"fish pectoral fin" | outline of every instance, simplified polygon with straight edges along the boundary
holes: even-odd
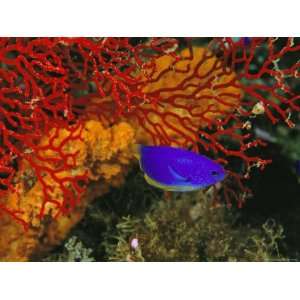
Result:
[[[190,181],[189,178],[186,177],[181,175],[170,166],[168,166],[168,168],[173,177],[178,181],[183,182],[188,182]]]

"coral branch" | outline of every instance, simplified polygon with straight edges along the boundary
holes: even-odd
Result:
[[[30,192],[37,181],[41,188],[40,218],[44,218],[51,210],[55,211],[51,216],[69,213],[79,202],[86,188],[89,169],[78,173],[74,172],[82,160],[82,150],[77,146],[84,141],[84,124],[90,120],[97,120],[107,129],[121,121],[129,122],[136,129],[138,142],[174,145],[190,148],[213,157],[225,165],[231,178],[243,190],[241,182],[253,166],[262,168],[270,161],[251,154],[251,148],[264,146],[263,142],[251,136],[251,119],[263,113],[274,124],[280,120],[293,127],[291,112],[300,110],[300,97],[293,79],[299,79],[299,39],[254,38],[240,39],[237,43],[231,38],[214,38],[207,48],[194,47],[192,38],[181,42],[173,38],[152,38],[141,41],[127,38],[0,38],[0,182],[1,210],[22,223],[19,211],[6,206],[7,195],[12,192],[17,196],[18,178],[25,176],[28,180],[26,188]],[[229,163],[233,158],[238,158],[243,165],[241,173],[234,173]],[[237,198],[224,187],[225,199]],[[115,165],[112,174],[119,169]],[[105,170],[105,164],[99,169]],[[110,181],[110,175],[105,176]]]

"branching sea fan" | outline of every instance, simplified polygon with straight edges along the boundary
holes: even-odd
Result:
[[[92,177],[109,183],[124,170],[122,166],[131,160],[129,144],[135,142],[159,145],[171,145],[189,148],[206,154],[223,164],[228,172],[228,178],[219,192],[215,187],[215,199],[241,205],[247,192],[243,182],[252,167],[262,168],[271,161],[252,154],[251,149],[265,145],[263,141],[254,137],[251,130],[252,120],[260,116],[265,116],[274,124],[280,120],[293,127],[292,112],[300,112],[300,98],[298,85],[300,58],[300,40],[292,38],[214,38],[204,45],[199,39],[150,38],[0,38],[0,203],[1,217],[7,214],[27,228],[37,226],[33,221],[37,214],[39,219],[69,214],[80,202]],[[88,133],[91,128],[101,128],[99,139],[105,158],[91,154],[85,145],[95,145],[97,138],[92,141]],[[35,205],[39,212],[33,213],[31,206],[24,203],[25,196],[39,184],[40,200]],[[101,133],[108,143],[117,133],[116,128],[120,128],[117,149],[105,152],[105,145],[101,138]],[[237,158],[243,166],[237,171],[230,163]],[[95,175],[96,170],[105,176],[100,177]]]

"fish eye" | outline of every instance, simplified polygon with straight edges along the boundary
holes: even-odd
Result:
[[[216,171],[212,171],[211,174],[213,176],[217,176],[218,174],[218,172]]]

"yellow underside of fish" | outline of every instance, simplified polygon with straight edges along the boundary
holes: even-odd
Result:
[[[181,186],[171,185],[173,186],[168,185],[164,185],[151,178],[146,174],[144,174],[145,179],[147,182],[149,184],[155,187],[162,189],[166,191],[175,191],[179,192],[192,191],[200,189],[200,187],[194,186]]]

